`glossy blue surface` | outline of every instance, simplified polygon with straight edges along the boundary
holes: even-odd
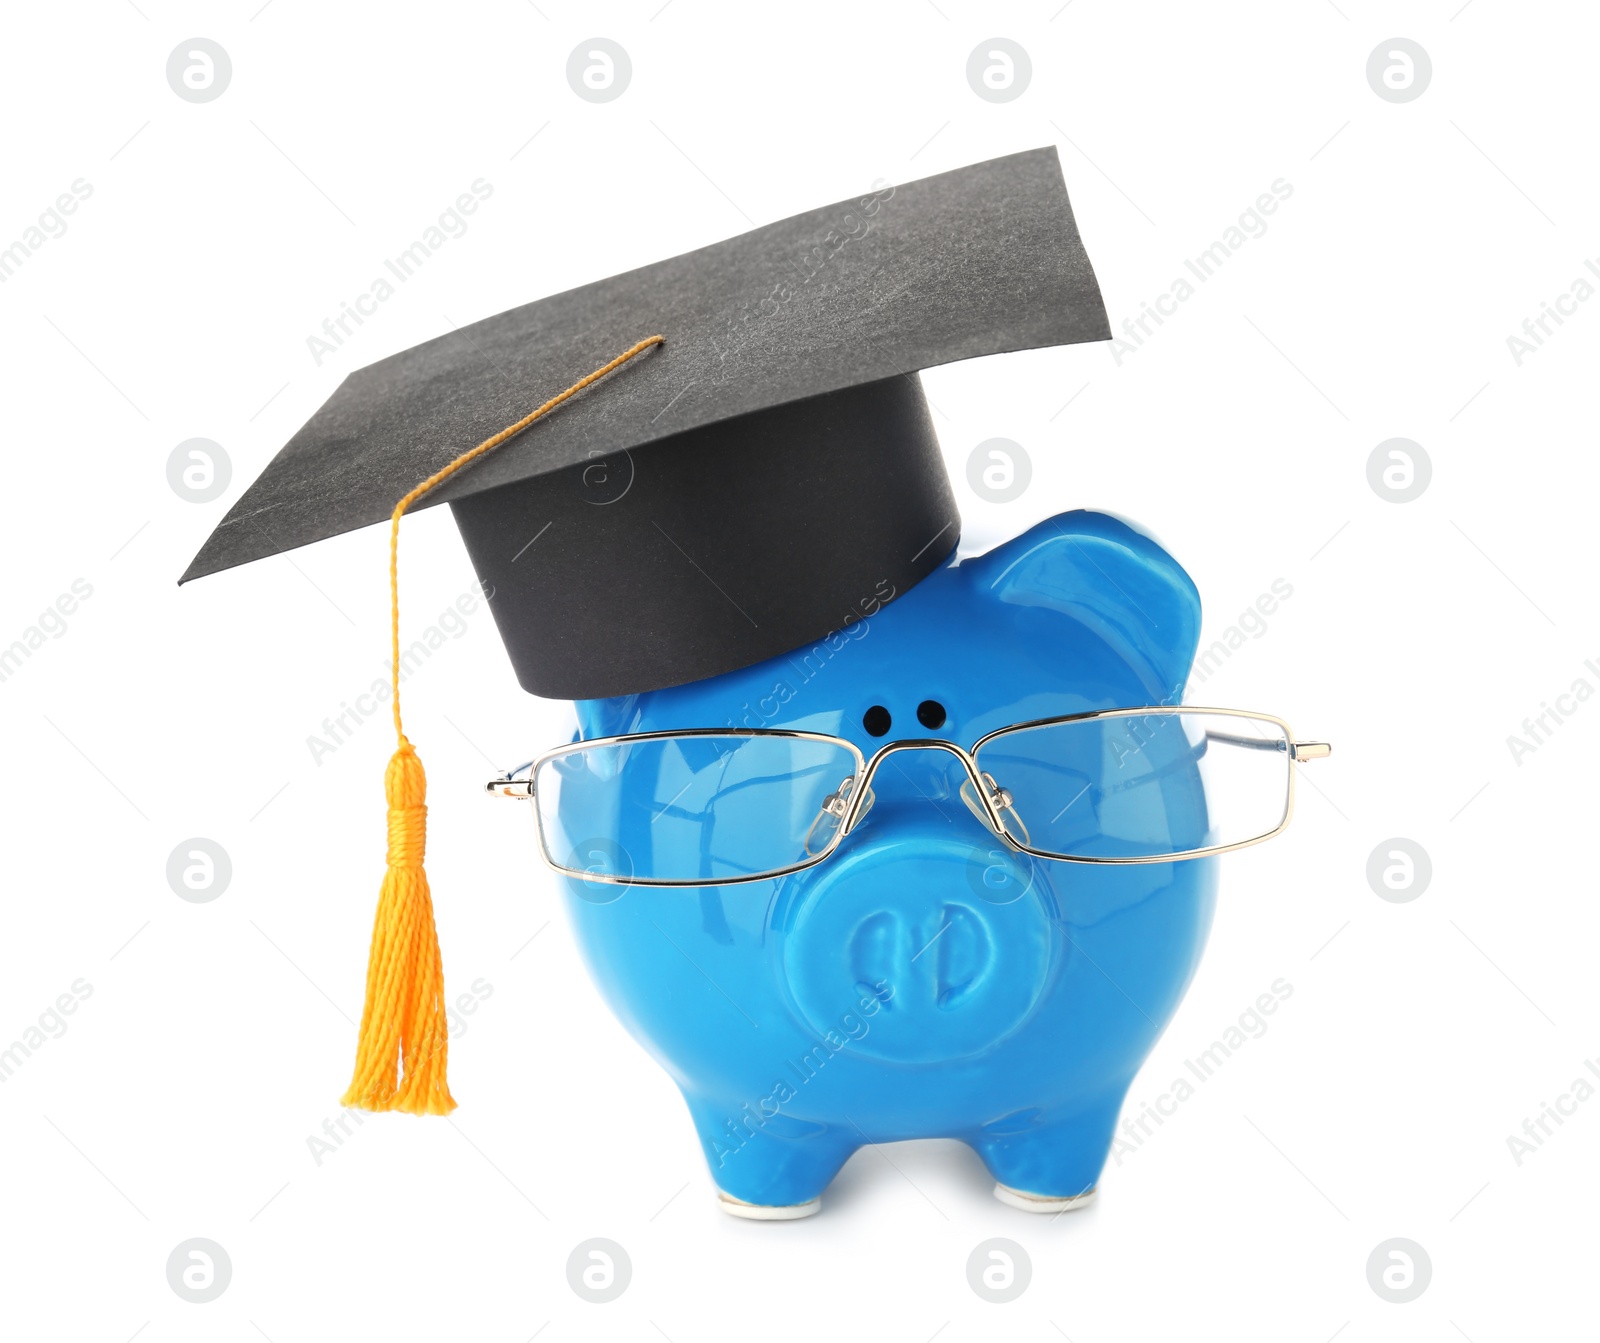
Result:
[[[827,862],[784,878],[730,886],[674,889],[604,886],[562,878],[578,939],[599,987],[625,1025],[681,1086],[717,1186],[746,1203],[789,1206],[816,1198],[859,1145],[922,1137],[954,1137],[972,1145],[1001,1184],[1046,1197],[1078,1195],[1096,1185],[1127,1087],[1185,992],[1202,951],[1215,903],[1215,859],[1118,867],[1035,860],[1006,848],[960,801],[961,764],[945,751],[919,750],[890,755],[875,778],[873,808]],[[668,690],[578,705],[582,736],[727,725],[813,729],[853,740],[867,756],[894,739],[938,737],[969,747],[989,730],[1026,720],[1104,708],[1179,702],[1199,634],[1200,602],[1191,580],[1153,540],[1107,514],[1062,513],[991,552],[942,569],[882,609],[863,593],[866,616],[813,647],[728,675]],[[862,715],[875,704],[889,709],[893,727],[881,738],[866,733]],[[1182,807],[1198,790],[1152,791],[1149,806]],[[935,731],[917,722],[919,703],[942,704],[948,720]]]

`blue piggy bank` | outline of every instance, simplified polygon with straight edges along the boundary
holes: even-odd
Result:
[[[1177,704],[1189,672],[1201,624],[1199,596],[1189,577],[1154,540],[1109,515],[1078,511],[1055,516],[987,554],[947,565],[907,592],[864,594],[861,611],[819,644],[723,676],[642,695],[578,702],[579,740],[721,728],[724,733],[558,755],[535,770],[537,810],[547,856],[566,870],[566,902],[592,975],[622,1022],[680,1085],[724,1208],[756,1219],[806,1216],[849,1156],[864,1144],[930,1137],[959,1138],[978,1152],[1006,1203],[1052,1213],[1092,1198],[1127,1089],[1191,982],[1213,914],[1216,860],[1093,862],[1119,856],[1104,819],[1120,804],[1119,827],[1162,831],[1179,851],[1216,838],[1191,753],[1162,759],[1163,785],[1113,797],[1119,761],[1099,746],[1081,760],[1030,764],[1002,750],[996,781],[977,742],[1000,727],[1112,708]],[[1031,767],[1064,804],[1059,815],[1029,817],[1037,848],[1070,823],[1081,862],[1035,856],[997,834],[1014,783]],[[816,734],[764,738],[758,763],[734,768],[741,731]],[[1086,812],[1074,799],[1089,791],[1099,800]]]

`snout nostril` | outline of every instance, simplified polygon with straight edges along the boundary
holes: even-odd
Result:
[[[918,720],[926,729],[935,730],[944,726],[947,716],[945,708],[939,701],[929,699],[920,703],[916,711]]]
[[[881,705],[872,705],[863,716],[863,727],[872,737],[881,737],[887,734],[892,725],[892,718],[888,709]]]

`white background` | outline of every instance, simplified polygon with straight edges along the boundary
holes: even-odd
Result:
[[[2,247],[81,177],[93,194],[0,288],[6,487],[0,645],[20,636],[78,578],[94,592],[0,688],[5,856],[0,1045],[20,1037],[79,978],[93,994],[0,1085],[0,1309],[8,1337],[92,1340],[398,1338],[1005,1338],[1524,1339],[1591,1329],[1599,1099],[1586,1102],[1519,1165],[1506,1144],[1595,1057],[1594,699],[1518,765],[1506,739],[1600,658],[1593,594],[1594,370],[1600,303],[1584,305],[1518,366],[1506,340],[1600,256],[1593,150],[1596,19],[1583,6],[1298,0],[1235,6],[926,0],[776,6],[499,0],[448,6],[96,1],[7,8],[0,86]],[[306,1141],[340,1113],[383,849],[381,718],[317,765],[305,739],[379,675],[386,650],[385,535],[377,528],[178,589],[174,579],[237,496],[350,369],[478,317],[891,182],[1053,142],[1114,323],[1136,316],[1279,177],[1293,196],[1137,353],[1086,345],[936,370],[925,378],[973,551],[1071,506],[1114,509],[1158,534],[1201,587],[1209,643],[1278,578],[1294,595],[1190,700],[1265,709],[1336,743],[1285,837],[1225,860],[1219,912],[1200,975],[1129,1098],[1151,1102],[1278,977],[1293,996],[1148,1142],[1107,1168],[1096,1207],[1051,1222],[1002,1207],[970,1152],[936,1142],[858,1153],[809,1223],[748,1225],[722,1215],[673,1085],[611,1018],[586,977],[523,815],[477,795],[483,773],[562,739],[570,711],[520,692],[485,612],[408,684],[408,724],[432,776],[430,866],[451,985],[493,985],[451,1050],[454,1119],[371,1118],[318,1166]],[[306,340],[480,176],[494,195],[354,337],[318,367]],[[444,509],[406,523],[406,618],[422,623],[470,587],[471,569]],[[995,435],[1023,444],[1036,474],[1016,503],[986,505],[965,484],[968,453]],[[634,1278],[616,1303],[592,1306],[567,1287],[567,1254],[592,1235],[626,1247]],[[567,54],[597,33],[627,48],[633,82],[613,103],[583,102],[565,82]],[[213,103],[183,102],[165,81],[168,52],[198,34],[229,51],[233,82]],[[1015,1303],[990,1305],[967,1286],[968,1253],[994,1235],[1026,1247],[1034,1278]],[[225,1246],[234,1276],[219,1300],[191,1305],[167,1286],[168,1252],[197,1235]],[[1032,85],[1005,105],[977,98],[964,74],[972,48],[998,34],[1031,54]],[[1380,99],[1365,78],[1369,52],[1398,34],[1428,50],[1433,82],[1409,104]],[[224,445],[233,477],[222,498],[195,505],[168,488],[168,454],[196,435]],[[1367,1256],[1391,1236],[1423,1245],[1434,1275],[1420,1299],[1391,1305],[1367,1284]],[[167,884],[168,854],[192,836],[221,844],[234,872],[220,899],[187,904]],[[1399,435],[1425,447],[1434,475],[1414,503],[1389,503],[1367,483],[1372,448]],[[1410,903],[1379,900],[1365,876],[1370,853],[1398,835],[1431,855],[1432,884]]]

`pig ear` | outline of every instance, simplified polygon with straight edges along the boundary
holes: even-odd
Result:
[[[580,735],[584,741],[602,737],[624,735],[631,729],[639,696],[635,694],[612,698],[574,701],[574,706],[578,719]]]
[[[1052,517],[987,554],[960,565],[987,598],[1013,605],[1054,610],[1074,617],[1122,652],[1141,674],[1153,703],[1176,703],[1180,699],[1197,646],[1201,615],[1199,594],[1191,579],[1159,544],[1124,521],[1107,514],[1078,510]]]

